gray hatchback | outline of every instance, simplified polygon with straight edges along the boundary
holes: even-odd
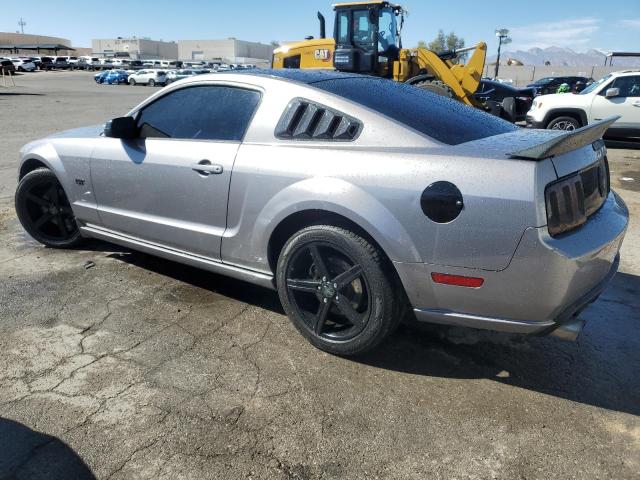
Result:
[[[89,236],[278,290],[285,311],[299,331],[318,348],[340,355],[358,354],[377,346],[407,315],[428,322],[514,332],[576,334],[580,326],[575,314],[597,297],[616,270],[619,252],[629,215],[623,201],[610,189],[606,150],[600,136],[615,119],[609,119],[572,132],[522,130],[498,118],[419,89],[378,78],[330,72],[254,71],[247,73],[201,75],[176,82],[159,91],[127,114],[102,125],[64,132],[26,145],[22,150],[15,209],[23,226],[35,239],[50,247],[72,247]]]

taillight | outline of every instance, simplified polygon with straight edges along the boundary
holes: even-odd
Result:
[[[585,223],[589,217],[601,208],[609,193],[610,187],[608,163],[606,157],[599,153],[597,162],[577,173],[559,180],[548,185],[545,191],[545,198],[547,215],[548,229],[551,236],[556,236],[574,229]]]
[[[431,274],[432,280],[436,283],[458,286],[473,288],[478,288],[482,286],[484,282],[484,279],[479,277],[471,277],[432,272]]]
[[[582,180],[580,174],[577,174],[553,183],[547,186],[545,194],[548,228],[550,236],[556,236],[571,230],[585,223],[587,219],[584,202],[584,194]]]

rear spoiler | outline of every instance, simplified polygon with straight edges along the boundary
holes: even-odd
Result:
[[[570,132],[565,132],[534,146],[513,152],[508,154],[509,158],[520,159],[540,160],[554,156],[560,155],[593,143],[600,138],[611,125],[622,116],[616,115],[604,119]]]

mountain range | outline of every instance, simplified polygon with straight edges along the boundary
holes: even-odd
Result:
[[[509,58],[520,61],[523,65],[542,66],[549,61],[551,66],[574,66],[578,67],[583,66],[604,66],[605,60],[605,54],[600,51],[593,49],[588,50],[582,53],[577,52],[569,48],[553,47],[546,48],[532,48],[527,50],[505,51],[501,52],[501,57],[500,61],[501,65],[505,65]],[[629,67],[640,67],[640,57],[614,57],[612,66]],[[497,55],[493,55],[488,58],[489,63],[495,62]]]

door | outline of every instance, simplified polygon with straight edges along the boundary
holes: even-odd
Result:
[[[202,85],[187,87],[168,93],[141,110],[136,116],[141,138],[129,140],[102,137],[94,150],[91,162],[91,176],[102,227],[147,241],[212,259],[220,259],[221,238],[226,227],[226,214],[229,186],[235,155],[260,99],[259,91],[220,85]]]
[[[594,121],[614,115],[623,115],[613,126],[610,130],[618,130],[623,129],[640,130],[640,75],[617,76],[612,83],[602,88],[598,94],[594,96],[591,109],[591,116],[590,121]],[[617,96],[609,98],[605,96],[607,89],[616,88],[620,91]]]

